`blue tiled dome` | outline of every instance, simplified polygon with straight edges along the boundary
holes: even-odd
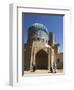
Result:
[[[32,23],[32,27],[31,25],[29,29],[32,30],[30,29],[35,30],[41,30],[47,33],[48,35],[48,30],[46,26],[42,24],[38,23],[34,23],[33,25]]]
[[[28,33],[29,39],[29,41],[32,41],[34,39],[35,40],[39,39],[40,40],[48,41],[48,30],[46,26],[42,24],[38,23],[36,23],[32,24],[29,28],[28,31],[29,35]]]

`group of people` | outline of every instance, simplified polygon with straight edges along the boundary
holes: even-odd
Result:
[[[54,62],[52,67],[50,67],[50,73],[56,73],[56,64]],[[33,68],[32,69],[34,73],[36,69],[36,66],[34,65],[32,65]]]
[[[55,64],[54,62],[52,67],[50,67],[50,72],[52,73],[56,73],[56,62]]]

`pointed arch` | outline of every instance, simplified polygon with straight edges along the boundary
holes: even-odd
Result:
[[[36,57],[36,68],[39,69],[48,69],[48,56],[47,52],[46,52],[42,49],[40,50],[36,53],[35,59]]]

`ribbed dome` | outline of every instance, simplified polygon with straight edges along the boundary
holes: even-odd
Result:
[[[34,40],[39,40],[42,41],[40,40],[47,41],[48,41],[48,34],[49,34],[47,29],[45,25],[39,23],[35,23],[31,25],[28,30],[28,41],[31,42]]]
[[[48,30],[46,26],[42,24],[38,23],[36,23],[32,24],[29,28],[29,30],[40,30],[45,31],[48,35]]]

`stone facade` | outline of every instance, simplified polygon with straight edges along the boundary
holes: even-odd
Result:
[[[36,71],[36,69],[38,69],[43,70],[41,69],[45,70],[49,70],[50,73],[52,68],[52,71],[54,71],[54,69],[56,69],[56,59],[60,58],[59,57],[62,59],[63,59],[61,55],[61,58],[59,55],[59,50],[58,52],[59,44],[56,44],[55,39],[55,34],[52,32],[48,32],[47,28],[42,24],[37,23],[33,24],[30,28],[29,26],[28,34],[28,38],[27,42],[24,47],[24,70],[28,70],[33,71],[34,66]],[[55,64],[55,68],[54,67]]]

